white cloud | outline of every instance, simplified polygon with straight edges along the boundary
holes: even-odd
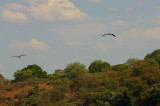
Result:
[[[155,28],[145,29],[132,29],[131,34],[136,37],[142,36],[143,37],[145,38],[143,39],[152,40],[160,40],[160,27],[153,27]]]
[[[54,21],[61,20],[66,20],[79,19],[86,18],[87,16],[86,14],[81,12],[80,9],[77,8],[73,3],[68,1],[69,0],[45,0],[48,2],[44,3],[42,3],[36,2],[38,3],[33,3],[28,10],[29,10],[30,14],[33,18],[39,19],[50,20]]]
[[[21,10],[21,9],[25,10],[26,8],[27,7],[23,5],[18,3],[12,3],[7,5],[6,4],[6,8],[13,10]]]
[[[17,41],[11,42],[10,46],[9,44],[9,49],[11,49],[20,50],[25,48],[26,49],[39,50],[48,50],[49,48],[49,46],[43,42],[33,39],[33,40],[27,42],[23,42]]]
[[[13,3],[7,5],[1,10],[2,14],[2,17],[7,18],[7,20],[15,21],[20,20],[22,21],[27,20],[27,16],[29,18],[41,20],[54,21],[67,20],[84,19],[88,18],[88,16],[84,13],[71,2],[68,0],[30,0],[26,2],[28,2],[28,5],[23,4]]]
[[[1,13],[1,19],[5,21],[12,22],[24,22],[28,21],[28,17],[23,13],[19,12],[13,12],[9,10],[5,9],[6,10],[2,10]]]
[[[93,2],[97,3],[103,1],[101,0],[86,0],[89,2]]]

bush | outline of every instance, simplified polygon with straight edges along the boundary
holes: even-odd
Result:
[[[87,70],[85,66],[85,65],[78,63],[80,62],[76,62],[68,65],[67,66],[64,70],[64,72],[67,76],[69,78],[75,78],[81,73],[87,72]]]
[[[115,65],[111,67],[112,70],[117,71],[123,71],[129,68],[129,66],[125,64],[117,64],[119,65]]]
[[[18,70],[18,71],[14,73],[15,81],[23,81],[30,78],[46,78],[47,76],[47,72],[42,70],[40,66],[33,64],[35,65],[29,65],[21,70]]]
[[[102,72],[110,70],[110,64],[106,62],[104,62],[100,60],[96,60],[92,62],[89,67],[89,72],[92,73],[98,72]]]

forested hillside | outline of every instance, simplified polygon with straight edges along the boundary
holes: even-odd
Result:
[[[14,80],[7,80],[0,73],[0,106],[159,106],[160,104],[160,48],[146,55],[143,60],[135,59],[137,58],[132,58],[128,59],[125,63],[114,65],[110,65],[108,62],[100,60],[96,60],[90,63],[89,68],[78,62],[73,63],[69,64],[63,69],[56,69],[54,74],[49,74],[36,64],[30,65],[19,70],[14,73]]]

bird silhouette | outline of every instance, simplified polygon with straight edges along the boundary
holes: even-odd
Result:
[[[111,35],[115,37],[117,37],[113,34],[111,33],[107,33],[101,36],[102,37],[107,35]]]
[[[28,54],[23,54],[25,55],[13,56],[11,57],[15,57],[21,59],[22,56],[26,56]]]

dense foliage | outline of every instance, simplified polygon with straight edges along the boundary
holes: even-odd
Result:
[[[129,59],[123,64],[111,65],[107,62],[99,60],[96,60],[90,63],[88,70],[85,65],[81,64],[78,62],[72,63],[67,65],[65,69],[59,69],[55,70],[55,73],[47,75],[46,71],[43,71],[40,66],[36,65],[30,65],[14,73],[15,78],[13,82],[6,80],[0,73],[0,105],[5,106],[7,105],[12,106],[159,106],[160,104],[160,59],[159,57],[160,53],[160,49],[158,49],[149,54],[145,56],[144,60],[141,60],[133,58]]]
[[[110,64],[107,62],[99,60],[96,60],[92,62],[89,67],[89,71],[90,73],[103,72],[110,70]]]
[[[43,69],[39,66],[35,64],[33,65],[29,65],[21,70],[18,70],[18,71],[14,73],[15,81],[21,81],[31,78],[46,78],[47,76],[47,72],[42,70]]]

